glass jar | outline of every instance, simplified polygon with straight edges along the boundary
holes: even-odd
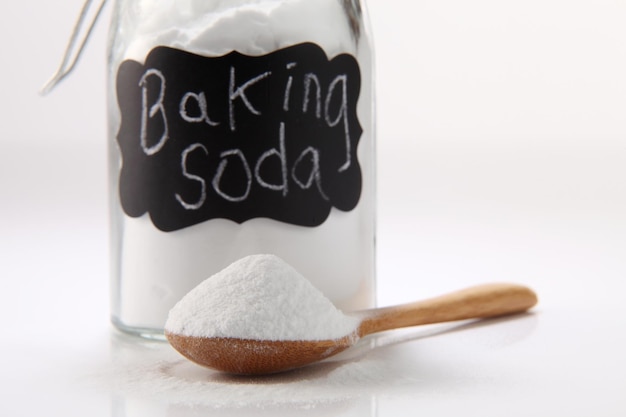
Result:
[[[112,285],[112,321],[119,329],[149,337],[161,337],[169,309],[193,287],[239,258],[256,253],[274,253],[296,268],[343,311],[373,307],[375,302],[375,148],[372,50],[365,11],[359,0],[117,0],[110,29],[108,84]]]

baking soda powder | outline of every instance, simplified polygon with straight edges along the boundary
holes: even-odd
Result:
[[[168,332],[179,335],[201,337],[223,337],[260,340],[335,340],[355,332],[361,320],[343,314],[315,287],[292,267],[274,255],[251,255],[236,262],[203,282],[189,293],[170,311],[166,326]]]

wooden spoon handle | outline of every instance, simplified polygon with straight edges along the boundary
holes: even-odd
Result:
[[[373,333],[397,328],[467,319],[493,317],[522,312],[528,310],[537,303],[537,296],[533,291],[526,287],[514,284],[489,284],[472,287],[445,295],[430,299],[396,306],[367,310],[363,312],[364,317],[358,331],[360,337]]]

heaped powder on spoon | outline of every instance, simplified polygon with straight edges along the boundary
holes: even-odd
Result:
[[[204,281],[181,299],[170,311],[165,328],[170,333],[186,336],[205,337],[224,337],[263,340],[334,340],[350,334],[358,327],[360,319],[343,314],[314,286],[291,266],[275,255],[252,255],[241,259]]]

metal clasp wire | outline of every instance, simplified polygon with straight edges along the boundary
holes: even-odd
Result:
[[[43,86],[39,92],[42,95],[46,95],[68,75],[69,75],[76,65],[84,49],[86,44],[89,39],[105,5],[108,0],[102,0],[89,24],[84,35],[77,49],[76,46],[80,36],[81,30],[86,22],[88,13],[94,1],[92,0],[86,0],[75,24],[73,31],[66,48],[63,58],[59,67],[55,73],[47,83]]]

